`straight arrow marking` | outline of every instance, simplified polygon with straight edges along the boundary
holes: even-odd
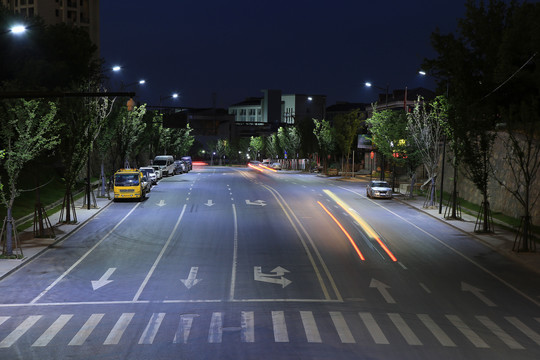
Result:
[[[497,305],[490,300],[484,295],[482,294],[483,290],[480,289],[468,284],[464,282],[461,282],[461,290],[464,291],[469,291],[488,306],[492,307],[496,307]]]
[[[95,281],[91,281],[92,286],[93,290],[96,290],[112,282],[114,280],[108,280],[111,275],[113,274],[116,269],[117,268],[109,268],[99,280]]]
[[[162,206],[166,205],[164,200],[163,199],[158,203],[156,204],[161,207]]]
[[[198,267],[191,267],[191,269],[187,279],[181,279],[182,283],[189,289],[201,281],[203,280],[195,278],[197,277]]]
[[[209,199],[207,202],[208,203],[203,204],[210,207],[214,205],[213,201]]]
[[[381,294],[387,303],[396,303],[396,302],[389,293],[387,289],[391,287],[377,280],[372,278],[372,279],[369,286],[371,288],[376,288]]]
[[[246,204],[248,205],[265,206],[266,206],[265,201],[261,200],[257,200],[253,202],[249,200],[245,200]]]

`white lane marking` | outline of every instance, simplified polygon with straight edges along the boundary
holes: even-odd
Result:
[[[538,345],[540,345],[540,335],[534,331],[518,319],[515,317],[506,317],[504,318],[508,321],[522,332],[532,340]]]
[[[209,343],[221,343],[222,339],[222,322],[223,314],[220,312],[214,312],[212,315],[210,327],[209,329],[208,340]]]
[[[274,337],[275,342],[289,342],[289,338],[287,328],[283,311],[272,311],[272,318]]]
[[[136,313],[122,313],[122,314],[114,326],[105,340],[103,344],[106,345],[114,345],[118,344],[120,340],[135,314]]]
[[[316,324],[312,311],[300,311],[300,313],[305,332],[308,343],[320,343],[322,342],[319,331]]]
[[[522,291],[515,287],[472,259],[468,257],[463,253],[454,248],[446,243],[442,240],[411,222],[394,212],[379,203],[374,203],[378,206],[402,220],[433,239],[448,249],[464,259],[486,273],[506,286],[514,291],[521,296],[527,299],[533,303],[540,308],[540,302],[529,296]],[[366,197],[357,192],[343,187],[338,187],[340,188],[358,195],[364,197]]]
[[[187,343],[192,326],[194,318],[200,316],[197,314],[182,314],[180,317],[180,321],[174,338],[173,343]]]
[[[1,325],[7,320],[11,317],[9,316],[0,316],[0,325]]]
[[[59,316],[53,324],[33,343],[32,346],[41,347],[48,345],[49,343],[57,334],[67,323],[73,316],[73,314],[64,314]]]
[[[187,204],[184,204],[182,211],[172,231],[162,249],[148,273],[138,290],[133,299],[133,301],[137,301],[153,273],[157,267],[169,245],[171,241],[177,230],[186,210]]]
[[[235,204],[232,204],[233,216],[234,227],[233,244],[233,256],[231,270],[231,281],[229,295],[229,300],[231,301],[234,299],[235,293],[236,271],[237,265],[238,240],[238,227],[237,214]]]
[[[425,314],[416,314],[419,318],[441,344],[442,346],[451,347],[456,347],[456,345],[442,329],[433,321],[429,315]]]
[[[330,315],[342,343],[356,343],[356,342],[341,312],[330,312]]]
[[[241,341],[251,343],[255,341],[254,326],[254,311],[241,311]]]
[[[485,342],[457,316],[453,315],[445,315],[455,327],[477,348],[489,348],[489,345]]]
[[[388,316],[393,323],[409,345],[422,345],[422,343],[407,324],[399,313],[388,313]]]
[[[118,228],[131,214],[141,203],[139,202],[121,220],[99,241],[91,248],[58,278],[42,292],[35,298],[29,303],[34,304],[39,300],[49,291],[65,277],[76,267],[88,256]]]
[[[525,348],[521,345],[513,338],[490,319],[486,316],[476,316],[477,319],[483,324],[511,349],[523,349]]]
[[[67,345],[74,346],[79,346],[83,344],[90,335],[101,320],[105,314],[92,314],[89,318],[77,333]]]
[[[360,312],[359,315],[364,324],[369,332],[373,339],[376,344],[389,344],[388,340],[383,333],[381,329],[373,317],[371,313],[364,313]]]
[[[153,314],[146,327],[137,344],[152,344],[155,337],[160,327],[164,317],[166,313],[153,313]]]
[[[5,338],[0,343],[0,348],[6,348],[11,346],[33,326],[42,316],[40,315],[36,315],[34,316],[30,316],[27,318],[15,329]]]
[[[425,291],[427,292],[425,293],[431,294],[431,290],[424,284],[423,283],[419,283],[419,284],[424,290]]]

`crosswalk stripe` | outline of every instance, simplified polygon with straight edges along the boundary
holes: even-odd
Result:
[[[445,315],[455,327],[477,348],[489,348],[489,345],[486,343],[474,332],[457,316],[453,315]]]
[[[180,321],[174,338],[173,343],[187,343],[187,342],[191,329],[194,318],[200,315],[196,314],[182,314],[180,317]]]
[[[393,323],[409,345],[422,345],[422,342],[418,338],[400,315],[396,313],[388,313],[388,316]]]
[[[285,320],[284,311],[272,311],[272,320],[273,324],[274,338],[275,342],[289,342],[289,338]]]
[[[330,312],[330,315],[342,343],[356,343],[356,342],[341,312]]]
[[[364,313],[360,312],[359,315],[363,322],[373,339],[376,344],[389,344],[388,340],[377,323],[376,322],[371,313]]]
[[[122,313],[122,314],[108,335],[103,344],[106,345],[114,345],[118,344],[124,332],[134,316],[134,313]]]
[[[255,342],[254,325],[254,311],[241,311],[241,342]]]
[[[514,317],[506,317],[504,318],[508,321],[522,332],[531,339],[538,345],[540,345],[540,335],[534,331],[518,319]]]
[[[425,314],[417,314],[418,317],[431,332],[441,344],[442,346],[451,347],[456,347],[456,345],[440,327],[433,321],[429,315]]]
[[[512,349],[523,349],[525,348],[521,345],[507,333],[501,329],[498,325],[486,316],[476,316],[477,319],[483,324],[491,331],[502,341],[509,347]]]
[[[9,316],[0,316],[0,325],[1,325],[7,320],[11,317]]]
[[[73,316],[73,314],[68,314],[64,315],[60,315],[52,325],[31,345],[33,346],[42,347],[48,345],[49,343],[56,335],[67,323]]]
[[[320,343],[322,342],[319,331],[316,324],[312,311],[300,311],[300,313],[305,332],[308,343]]]
[[[14,343],[32,327],[43,315],[34,315],[27,318],[14,330],[4,339],[0,343],[0,348],[4,348],[9,347]]]
[[[82,345],[95,328],[103,318],[104,314],[92,314],[83,326],[72,339],[67,345],[76,345],[74,346]]]
[[[163,319],[166,313],[153,313],[153,314],[141,336],[137,344],[152,344],[155,337]]]
[[[220,312],[213,312],[209,331],[208,338],[208,342],[211,343],[221,343],[222,339],[222,322],[223,314]]]

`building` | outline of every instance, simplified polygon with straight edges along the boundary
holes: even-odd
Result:
[[[300,120],[306,118],[312,118],[323,119],[326,115],[326,96],[322,95],[313,95],[295,94],[283,95],[280,90],[267,90],[262,90],[264,97],[252,97],[229,107],[229,114],[234,116],[236,125],[245,129],[252,128],[248,131],[241,131],[241,133],[253,133],[255,136],[274,132],[281,126],[288,126],[296,124]]]
[[[39,16],[44,20],[45,24],[50,25],[64,23],[85,29],[88,33],[92,42],[98,47],[99,54],[100,33],[99,0],[1,0],[3,6],[12,11],[28,17]]]
[[[388,94],[384,93],[379,93],[376,105],[377,110],[383,110],[387,109],[392,110],[397,110],[402,109],[406,110],[416,102],[419,96],[424,100],[429,101],[435,98],[435,93],[428,89],[421,87],[410,89],[397,89]],[[369,118],[373,111],[373,106],[372,105],[365,107]]]

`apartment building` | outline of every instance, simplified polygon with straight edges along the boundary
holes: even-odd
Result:
[[[83,28],[88,32],[91,40],[99,48],[100,30],[99,5],[99,0],[1,0],[3,6],[14,12],[27,17],[40,16],[46,24],[53,24],[64,23]]]

